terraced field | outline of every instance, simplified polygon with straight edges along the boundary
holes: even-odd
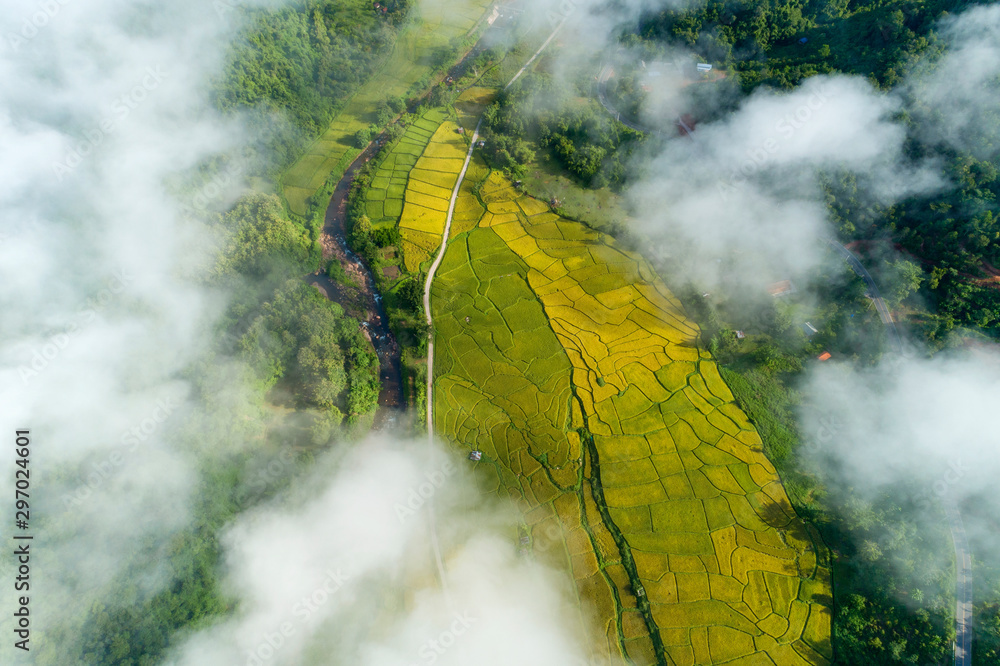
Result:
[[[438,127],[423,153],[410,171],[399,223],[405,267],[410,272],[420,271],[420,265],[430,259],[431,254],[440,247],[452,193],[463,166],[468,147],[466,136],[460,132],[460,125],[453,120],[447,120]],[[471,229],[484,211],[471,191],[473,183],[484,178],[489,171],[480,159],[473,161],[456,203],[453,229]]]
[[[298,215],[307,215],[309,198],[324,185],[331,174],[342,172],[360,151],[353,143],[356,132],[374,123],[377,106],[387,98],[405,96],[413,85],[434,71],[441,53],[450,47],[453,40],[464,37],[494,4],[487,0],[454,0],[447,3],[421,3],[423,13],[401,32],[392,53],[376,75],[359,90],[326,131],[282,177],[282,190],[291,210]]]
[[[404,134],[383,159],[373,177],[371,185],[365,192],[366,204],[366,212],[375,227],[396,225],[402,213],[404,197],[407,187],[409,174],[424,151],[435,132],[448,116],[443,109],[431,109],[407,127]]]
[[[607,638],[594,643],[594,655],[620,664],[626,656],[637,664],[826,664],[830,656],[830,579],[819,538],[797,518],[751,424],[737,406],[710,356],[696,346],[697,330],[643,259],[618,249],[609,238],[550,212],[545,204],[518,194],[504,179],[492,174],[478,192],[486,209],[475,227],[455,235],[434,286],[432,306],[437,327],[436,428],[456,443],[485,453],[475,471],[486,489],[521,504],[532,553],[572,573],[585,609],[594,609]]]

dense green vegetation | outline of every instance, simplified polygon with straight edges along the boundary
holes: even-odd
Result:
[[[522,178],[538,150],[548,151],[584,186],[597,188],[608,186],[619,188],[625,184],[626,166],[643,135],[608,117],[607,113],[593,100],[576,97],[571,89],[544,72],[534,72],[520,79],[515,85],[499,94],[497,101],[488,107],[484,116],[487,161],[495,168],[504,170],[514,178]]]
[[[325,409],[338,423],[343,413],[353,416],[371,413],[376,408],[379,389],[378,376],[378,359],[361,333],[357,321],[345,316],[342,307],[328,301],[314,289],[294,279],[275,293],[240,339],[239,345],[244,357],[266,390],[280,383],[295,399],[296,407]]]
[[[321,253],[320,247],[307,236],[303,229],[289,220],[285,214],[280,201],[276,196],[253,193],[242,197],[225,216],[221,228],[226,239],[216,267],[218,275],[234,277],[247,276],[258,279],[264,278],[277,270],[299,267],[303,270],[317,262]]]
[[[971,4],[965,0],[935,0],[912,2],[900,0],[863,0],[855,2],[844,0],[712,0],[687,8],[669,9],[647,16],[637,31],[642,38],[684,44],[705,58],[737,71],[741,85],[748,91],[761,84],[785,88],[793,87],[807,77],[822,73],[843,72],[865,76],[881,87],[889,87],[898,82],[908,67],[930,49],[939,47],[933,32],[935,23],[945,11],[954,13]]]
[[[736,72],[745,92],[762,85],[790,89],[811,75],[840,72],[864,76],[886,91],[902,83],[907,75],[926,74],[945,50],[945,43],[934,33],[938,20],[974,5],[964,0],[827,2],[759,1],[749,2],[708,2],[689,9],[670,9],[647,16],[636,32],[623,40],[637,49],[655,50],[662,43],[683,44],[700,56]],[[935,312],[916,323],[930,344],[939,346],[943,337],[956,326],[977,327],[1000,333],[1000,292],[993,278],[1000,259],[1000,150],[984,142],[975,155],[926,137],[923,122],[948,123],[948,119],[921,106],[918,87],[898,92],[909,99],[910,110],[904,118],[911,133],[907,157],[914,162],[928,158],[941,161],[951,186],[933,194],[911,198],[889,207],[867,202],[851,178],[831,177],[827,187],[831,213],[845,240],[891,237],[900,247],[920,260],[926,274],[924,296]],[[1000,120],[993,116],[994,132]]]
[[[222,111],[251,110],[252,127],[261,136],[267,137],[260,159],[273,172],[297,158],[306,140],[322,131],[359,86],[372,74],[393,44],[396,28],[406,15],[410,0],[387,0],[381,3],[390,9],[386,15],[378,15],[367,0],[306,0],[277,9],[243,8],[246,26],[232,50],[226,67],[216,86],[217,105]],[[275,126],[275,113],[289,119],[293,126]]]
[[[254,457],[213,454],[205,461],[192,512],[194,523],[171,537],[165,549],[155,550],[152,543],[138,543],[126,559],[127,567],[110,585],[109,601],[95,604],[86,617],[80,619],[80,640],[69,627],[57,631],[38,657],[38,664],[78,663],[143,665],[158,663],[182,628],[197,629],[234,608],[220,588],[218,532],[240,512],[281,490],[311,458],[313,452],[329,445],[340,433],[345,416],[348,426],[373,413],[379,392],[378,361],[356,320],[302,281],[300,275],[318,261],[318,247],[286,215],[274,195],[247,194],[217,221],[223,239],[211,284],[231,290],[233,301],[219,328],[219,346],[189,371],[199,394],[193,397],[207,416],[193,420],[191,431],[176,434],[181,440],[225,442],[233,437],[256,447]],[[147,563],[162,561],[167,584],[150,596],[137,582],[148,576]],[[218,374],[212,359],[217,355],[241,358],[247,375]],[[223,396],[233,389],[228,383],[249,387],[250,403],[228,404]]]
[[[930,516],[902,498],[908,495],[905,488],[892,488],[871,501],[856,496],[832,498],[833,511],[838,517],[837,529],[844,531],[837,539],[842,548],[836,572],[837,583],[840,588],[837,615],[837,655],[839,664],[894,664],[898,663],[945,664],[951,656],[954,633],[954,575],[947,522],[939,506]]]

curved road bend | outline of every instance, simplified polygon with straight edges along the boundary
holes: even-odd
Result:
[[[872,276],[854,254],[844,246],[832,239],[826,237],[825,241],[841,254],[856,274],[863,279],[869,289],[869,296],[875,305],[881,319],[886,326],[897,352],[902,352],[902,341],[890,311],[882,296]]]

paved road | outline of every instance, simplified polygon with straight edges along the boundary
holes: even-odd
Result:
[[[602,68],[598,78],[598,84],[597,88],[598,98],[604,108],[621,123],[634,130],[646,133],[653,133],[657,131],[632,121],[627,118],[623,119],[620,112],[610,103],[606,93],[607,83],[614,75],[614,70],[610,64],[605,64]]]
[[[827,238],[826,242],[841,254],[851,267],[853,271],[863,279],[868,288],[869,296],[873,301],[882,321],[886,326],[893,344],[897,352],[902,352],[902,341],[890,311],[882,296],[873,278],[864,266],[853,253],[844,246],[834,240]]]
[[[955,666],[971,666],[972,662],[971,644],[972,636],[973,591],[971,569],[971,557],[963,521],[955,500],[949,495],[945,495],[943,502],[954,544],[956,559],[956,640],[954,646]],[[873,278],[853,253],[839,243],[831,239],[825,240],[846,259],[851,267],[867,284],[870,296],[875,304],[881,318],[887,329],[898,352],[902,353],[902,342],[890,312],[881,295]]]
[[[623,118],[621,113],[608,99],[606,90],[608,81],[615,75],[612,65],[605,63],[602,67],[598,78],[597,93],[599,101],[609,114],[615,117],[617,121],[634,130],[649,134],[663,134],[661,130],[649,127],[627,118]],[[686,136],[691,137],[694,129],[687,124],[683,118],[679,116],[676,121],[676,126],[684,130]]]
[[[966,533],[961,515],[952,497],[946,496],[944,500],[946,514],[950,525],[954,543],[956,559],[956,637],[954,652],[956,666],[972,666],[972,649],[973,590],[971,568],[971,558]]]

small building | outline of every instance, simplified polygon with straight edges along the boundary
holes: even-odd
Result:
[[[795,289],[793,283],[789,280],[781,280],[783,281],[775,282],[767,287],[768,293],[774,297],[783,297],[795,293]]]
[[[804,44],[808,43],[808,38],[804,37],[798,40],[799,45],[800,44]]]
[[[736,330],[735,333],[737,340],[741,340],[746,338],[746,335],[744,331],[740,330]]]
[[[712,70],[713,66],[707,63],[698,63],[696,66],[696,70],[700,73],[706,73]]]
[[[482,451],[474,450],[469,454],[468,459],[471,461],[477,462],[481,460],[482,456]]]
[[[819,332],[810,322],[805,322],[802,326],[803,331],[807,337],[811,338],[811,337]]]
[[[825,361],[829,360],[832,356],[833,355],[829,352],[823,352],[822,354],[817,357],[819,361]]]

